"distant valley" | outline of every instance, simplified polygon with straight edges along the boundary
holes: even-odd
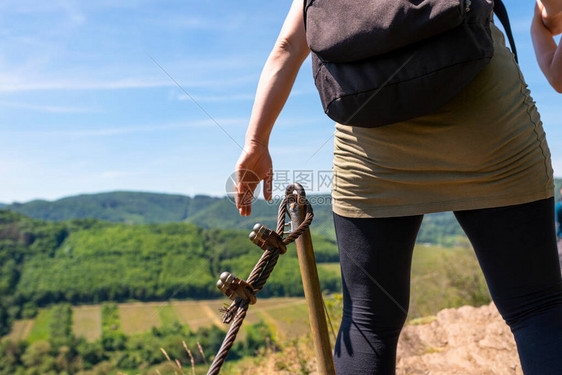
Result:
[[[16,203],[7,205],[2,208],[36,219],[51,221],[62,221],[74,219],[96,219],[110,222],[134,224],[185,222],[192,223],[202,228],[229,229],[249,231],[257,221],[271,228],[275,228],[279,201],[271,203],[261,199],[256,200],[252,207],[252,214],[249,218],[240,216],[232,201],[226,197],[212,197],[204,195],[189,196],[138,192],[109,192],[96,194],[79,195],[52,201],[37,200],[24,203]],[[417,242],[445,245],[453,245],[464,235],[451,212],[426,215]],[[314,209],[314,219],[311,229],[313,233],[335,239],[335,234],[329,195],[311,195],[310,199]]]
[[[252,206],[252,215],[248,217],[240,216],[233,202],[227,197],[213,197],[205,195],[196,195],[192,197],[181,195],[141,192],[118,191],[93,194],[76,195],[53,201],[37,200],[24,203],[0,204],[1,208],[19,213],[32,218],[49,221],[63,221],[75,219],[95,219],[110,222],[132,224],[160,224],[178,222],[188,222],[205,229],[241,230],[249,232],[255,223],[260,222],[271,228],[276,227],[278,200],[270,203],[262,199],[256,200]],[[451,212],[426,214],[416,242],[446,246],[452,246],[467,242],[465,235]],[[329,195],[309,195],[315,214],[311,229],[312,233],[336,240]],[[562,180],[555,179],[557,200]]]

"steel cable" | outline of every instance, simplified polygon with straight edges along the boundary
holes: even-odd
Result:
[[[285,246],[293,242],[309,227],[313,217],[313,212],[312,207],[306,197],[304,189],[299,183],[294,183],[287,186],[284,197],[279,206],[276,232]],[[223,322],[231,324],[223,342],[206,375],[214,375],[219,374],[221,368],[233,344],[240,329],[249,307],[250,301],[238,296],[225,311]],[[262,289],[274,268],[283,250],[279,247],[270,246],[265,250],[248,277],[246,282],[250,285],[252,294],[255,295]],[[286,217],[288,212],[288,204],[304,204],[306,213],[305,218],[298,228],[291,232],[287,237],[283,238]],[[297,194],[293,194],[296,190]]]

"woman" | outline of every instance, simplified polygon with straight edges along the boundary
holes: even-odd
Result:
[[[515,336],[524,374],[562,374],[562,280],[558,263],[553,218],[553,180],[550,156],[539,116],[517,66],[498,29],[492,26],[495,54],[489,65],[452,101],[433,114],[379,128],[357,128],[336,123],[332,204],[342,272],[344,312],[335,348],[335,363],[338,374],[394,374],[397,340],[407,315],[412,251],[424,213],[452,210],[474,246],[494,301]],[[242,216],[251,214],[251,197],[258,182],[246,181],[241,171],[252,170],[264,183],[264,197],[271,200],[272,165],[267,145],[271,129],[289,94],[300,66],[309,53],[303,22],[303,0],[295,0],[260,78],[243,152],[235,166],[240,175],[237,204]],[[542,4],[550,10],[543,20],[545,26],[554,31],[562,28],[562,0],[544,0]]]

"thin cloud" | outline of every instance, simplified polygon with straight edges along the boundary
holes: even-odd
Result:
[[[122,80],[91,82],[86,82],[78,80],[74,81],[57,81],[35,82],[12,82],[0,83],[0,92],[12,92],[35,91],[60,90],[104,90],[127,89],[146,88],[167,87],[174,86],[165,80],[124,79]]]
[[[181,30],[210,31],[215,33],[220,32],[226,32],[238,29],[242,21],[236,17],[231,17],[227,20],[223,20],[217,21],[217,19],[205,18],[200,16],[170,15],[165,18],[158,19],[150,18],[146,18],[143,20],[147,25],[167,28],[177,30]]]
[[[250,94],[231,94],[233,95],[215,96],[204,96],[206,95],[196,96],[196,100],[203,102],[215,102],[238,101],[245,101],[254,99],[254,95]],[[193,100],[187,95],[183,94],[177,97],[178,100],[183,101],[189,101]]]
[[[51,91],[108,90],[141,89],[173,87],[177,86],[171,80],[148,78],[137,78],[93,81],[85,81],[78,78],[71,80],[53,80],[40,82],[23,80],[11,80],[3,82],[0,79],[0,93],[5,92]],[[256,83],[256,75],[237,76],[220,80],[215,79],[201,80],[180,79],[178,80],[185,88],[204,88],[234,86],[239,86],[246,83]],[[84,77],[91,75],[92,72],[84,71]]]
[[[105,171],[100,174],[101,178],[108,179],[115,179],[137,175],[141,175],[140,174],[139,172],[127,171]]]
[[[5,101],[0,101],[0,106],[12,108],[24,109],[33,111],[62,114],[67,113],[88,113],[99,112],[93,108],[83,107],[73,107],[61,106],[43,105],[39,105],[24,103]]]
[[[46,13],[53,13],[60,14],[62,12],[66,18],[70,22],[72,26],[77,26],[81,25],[86,21],[86,17],[80,9],[79,2],[73,1],[53,1],[33,2],[3,0],[0,4],[0,10],[3,14],[22,15],[34,15]]]
[[[203,120],[193,121],[187,120],[183,122],[164,124],[143,125],[133,126],[124,126],[109,128],[73,129],[36,131],[34,130],[28,131],[24,130],[6,131],[4,133],[18,134],[21,135],[47,137],[45,136],[68,137],[107,137],[146,133],[183,130],[195,127],[213,127],[216,125],[210,120]],[[217,121],[223,125],[245,126],[247,123],[247,118],[218,118]]]

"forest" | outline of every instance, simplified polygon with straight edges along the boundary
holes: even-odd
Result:
[[[155,301],[159,300],[216,298],[222,296],[215,285],[221,272],[230,271],[245,279],[263,251],[249,241],[247,232],[234,230],[204,229],[188,223],[149,224],[135,225],[105,222],[93,219],[76,219],[67,221],[53,222],[32,219],[10,211],[0,211],[0,334],[6,334],[14,319],[33,316],[37,308],[55,303],[66,302],[73,304],[96,303],[107,301]],[[303,292],[296,253],[292,244],[280,261],[260,296],[302,296]],[[334,240],[316,234],[314,242],[318,262],[333,262],[338,260],[337,247]],[[340,291],[339,275],[320,269],[323,290]]]

